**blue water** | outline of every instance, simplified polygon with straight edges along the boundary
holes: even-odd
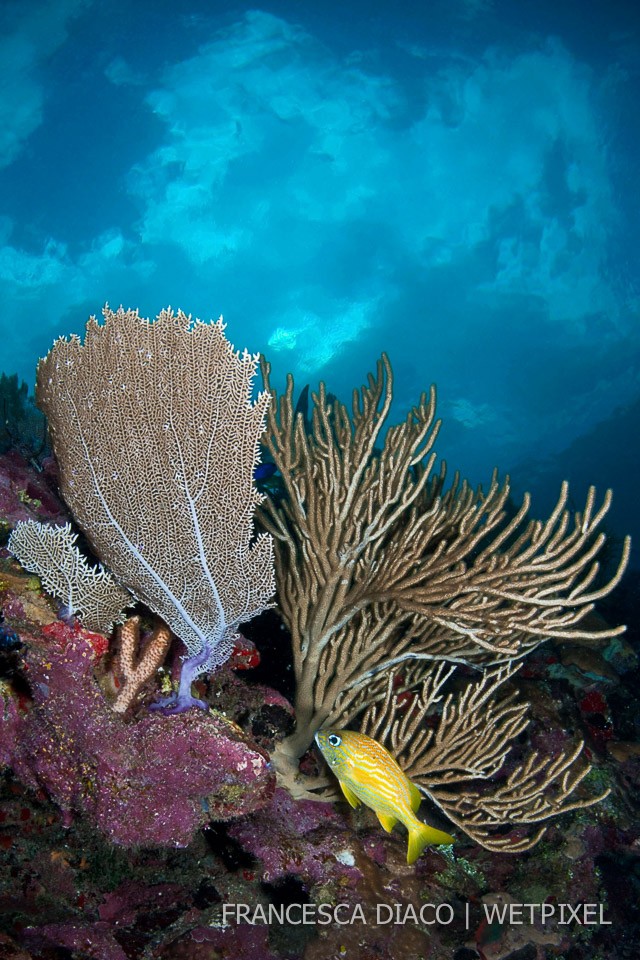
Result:
[[[260,5],[158,0],[16,0],[0,7],[0,368],[33,383],[35,363],[56,336],[82,331],[87,315],[121,303],[153,316],[167,303],[205,319],[224,314],[233,344],[268,355],[278,385],[291,370],[300,386],[325,378],[331,391],[347,398],[385,349],[397,375],[394,415],[399,418],[431,382],[436,382],[444,425],[437,451],[473,482],[486,482],[494,465],[513,473],[516,490],[533,489],[535,513],[546,512],[563,477],[571,479],[576,507],[590,481],[617,493],[611,529],[640,533],[638,427],[640,416],[640,160],[640,6],[635,2],[475,0],[325,3],[269,2]]]

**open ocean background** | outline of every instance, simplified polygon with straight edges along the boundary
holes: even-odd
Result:
[[[443,425],[437,452],[473,483],[487,483],[494,465],[513,476],[515,493],[533,492],[533,514],[544,516],[554,503],[561,479],[570,479],[573,507],[581,508],[588,483],[616,492],[608,529],[616,536],[640,533],[640,265],[640,3],[620,0],[459,0],[229,3],[198,0],[21,0],[0,5],[0,369],[33,385],[35,364],[58,336],[82,332],[88,315],[123,304],[151,317],[168,304],[206,320],[224,314],[234,346],[267,354],[279,387],[291,370],[299,388],[325,378],[329,390],[346,400],[386,349],[396,377],[394,419],[400,419],[431,382],[436,382]]]

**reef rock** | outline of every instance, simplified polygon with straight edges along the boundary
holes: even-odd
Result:
[[[0,757],[27,786],[44,791],[64,811],[68,823],[79,813],[114,842],[127,846],[187,846],[198,829],[212,819],[226,819],[254,811],[270,799],[275,785],[267,755],[224,716],[194,710],[171,716],[145,713],[141,718],[126,722],[111,710],[93,676],[100,636],[81,629],[57,623],[35,635],[22,637],[26,642],[25,668],[32,698],[7,696],[0,720]]]
[[[19,452],[13,451],[0,455],[0,529],[10,530],[20,521],[37,520],[59,524],[65,523],[69,519],[67,510],[52,490],[47,478],[55,476],[55,465],[50,460],[46,460],[40,473],[36,472]]]

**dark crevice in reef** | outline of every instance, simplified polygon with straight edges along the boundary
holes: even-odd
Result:
[[[287,906],[295,906],[292,923],[272,924],[269,929],[269,945],[284,958],[297,958],[303,955],[305,945],[317,936],[317,928],[312,924],[306,924],[297,922],[302,916],[302,907],[311,902],[306,886],[299,878],[293,875],[289,875],[274,883],[263,882],[259,885],[268,898],[270,904],[277,908],[282,908],[286,911]]]
[[[244,673],[244,678],[250,682],[262,684],[274,688],[291,701],[295,691],[292,651],[289,633],[279,617],[274,610],[267,610],[249,622],[242,625],[242,634],[256,645],[260,655],[260,665]]]
[[[212,822],[202,830],[209,849],[221,859],[226,869],[232,872],[254,866],[257,858],[246,852],[236,840],[229,836],[226,822]]]

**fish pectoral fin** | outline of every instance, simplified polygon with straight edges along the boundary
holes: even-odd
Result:
[[[415,784],[410,783],[410,803],[412,811],[415,813],[417,812],[421,804],[423,799],[423,795]]]
[[[339,781],[340,786],[343,793],[349,803],[351,807],[355,808],[360,805],[362,801],[358,798],[356,794],[343,782]]]
[[[444,832],[431,827],[420,822],[419,825],[412,826],[409,830],[407,857],[407,863],[412,864],[417,860],[427,845],[448,845],[454,843],[454,838]]]
[[[376,811],[377,816],[381,825],[386,832],[391,833],[394,827],[398,821],[393,815],[386,815],[380,812]]]

